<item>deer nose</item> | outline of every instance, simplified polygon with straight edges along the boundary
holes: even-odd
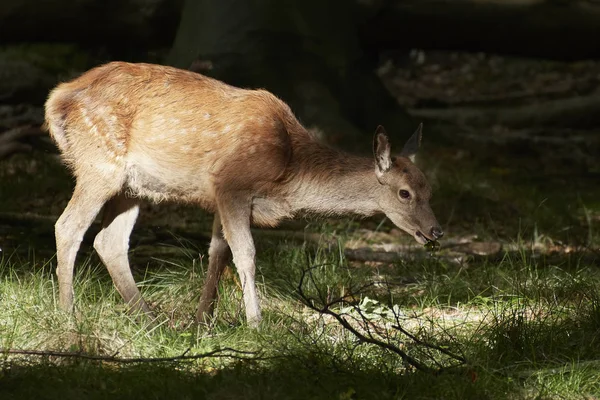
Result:
[[[431,236],[435,237],[434,238],[434,239],[438,239],[442,237],[444,234],[444,233],[441,228],[442,227],[432,227],[431,230]]]

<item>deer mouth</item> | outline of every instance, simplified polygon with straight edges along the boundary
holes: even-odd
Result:
[[[432,238],[430,238],[425,235],[420,231],[417,231],[414,235],[416,241],[420,243],[421,244],[426,244],[430,242],[434,242],[436,240]]]

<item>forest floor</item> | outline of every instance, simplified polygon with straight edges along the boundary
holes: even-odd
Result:
[[[258,280],[266,318],[258,332],[244,327],[239,284],[231,272],[219,287],[219,303],[214,323],[210,328],[193,326],[193,316],[205,272],[211,216],[193,207],[170,204],[144,205],[131,242],[132,269],[147,300],[159,316],[160,326],[151,329],[130,317],[91,247],[95,225],[86,237],[77,267],[76,314],[70,318],[57,310],[53,224],[66,205],[73,186],[72,178],[51,152],[36,150],[0,161],[0,349],[0,399],[49,398],[178,398],[469,399],[509,399],[600,398],[600,151],[600,124],[595,123],[600,95],[600,62],[563,63],[482,55],[414,52],[409,58],[385,62],[378,72],[390,90],[424,127],[423,147],[417,161],[434,187],[432,207],[445,231],[441,251],[431,254],[383,218],[295,221],[275,230],[256,230]],[[345,315],[360,337],[340,325],[339,314]],[[419,362],[415,368],[400,352]],[[24,350],[37,350],[40,354],[22,354]]]

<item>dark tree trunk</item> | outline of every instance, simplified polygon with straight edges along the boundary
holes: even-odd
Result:
[[[386,125],[389,131],[403,138],[410,133],[412,123],[383,86],[374,72],[375,65],[365,57],[358,40],[354,7],[343,0],[323,1],[282,2],[278,0],[259,0],[251,2],[243,0],[186,0],[177,36],[169,58],[169,64],[187,69],[196,60],[201,60],[213,69],[200,71],[237,86],[266,88],[287,101],[305,125],[319,127],[325,134],[327,140],[337,145],[346,146],[356,140],[360,147],[370,150],[370,137],[378,124]]]
[[[137,48],[158,47],[170,44],[179,18],[179,13],[183,0],[0,0],[0,40],[1,44],[25,42],[58,42],[77,43],[87,45],[103,46],[113,49],[127,48],[130,52]]]

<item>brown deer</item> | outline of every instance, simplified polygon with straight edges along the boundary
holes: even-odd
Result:
[[[65,161],[77,180],[71,200],[55,225],[60,307],[69,312],[73,306],[73,271],[76,255],[85,232],[103,207],[102,229],[94,239],[94,247],[106,266],[117,289],[132,311],[151,312],[135,284],[128,262],[128,244],[142,197],[156,202],[167,200],[194,203],[214,213],[208,272],[197,313],[197,321],[203,321],[212,314],[219,278],[232,253],[240,279],[248,324],[256,326],[262,317],[255,285],[255,250],[250,225],[274,227],[280,220],[302,214],[341,215],[350,213],[365,216],[383,213],[395,224],[423,244],[441,237],[443,233],[429,205],[431,190],[424,175],[412,162],[421,140],[421,126],[410,138],[397,158],[391,156],[388,138],[382,126],[377,129],[373,142],[374,159],[347,154],[320,144],[298,121],[285,103],[267,91],[240,89],[196,73],[158,65],[113,62],[88,71],[73,81],[58,85],[50,94],[45,106],[46,124]]]

